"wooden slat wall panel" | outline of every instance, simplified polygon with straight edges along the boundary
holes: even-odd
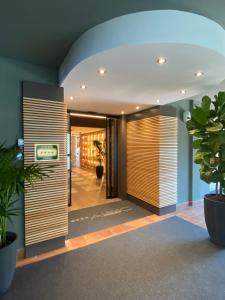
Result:
[[[66,140],[67,126],[67,109],[65,103],[51,101],[23,98],[23,105],[24,133],[24,164],[28,165],[35,162],[34,144],[59,144],[59,161],[45,162],[39,162],[39,163],[51,165],[52,164],[56,165],[52,174],[42,182],[36,181],[34,188],[27,188],[25,195],[25,244],[26,246],[58,237],[67,235],[68,231],[67,191],[68,193]]]
[[[127,193],[135,197],[145,201],[153,205],[158,207],[159,203],[159,164],[160,142],[159,129],[160,131],[160,120],[159,116],[154,116],[156,117],[147,118],[127,123]]]
[[[132,121],[127,123],[127,193],[152,205],[159,208],[175,204],[177,200],[177,118],[165,116],[156,116],[152,117],[146,118],[140,120]]]
[[[165,116],[160,116],[160,200],[159,207],[164,207],[172,205],[177,203],[177,150],[178,152],[177,145],[177,118],[173,117]]]

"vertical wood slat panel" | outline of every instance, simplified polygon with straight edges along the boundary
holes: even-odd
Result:
[[[176,204],[177,200],[177,118],[173,117],[157,115],[157,116],[151,117],[129,122],[127,124],[127,193],[154,206],[159,208],[171,205]]]
[[[25,244],[26,246],[58,237],[67,235],[68,231],[67,190],[68,192],[66,138],[67,130],[67,109],[65,103],[51,101],[23,98],[23,105],[24,139],[24,164],[28,165],[35,162],[35,153],[34,144],[59,144],[59,161],[39,162],[40,164],[49,165],[55,165],[54,172],[42,181],[37,181],[33,188],[28,187],[25,194]]]

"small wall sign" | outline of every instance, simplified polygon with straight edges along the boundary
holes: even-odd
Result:
[[[59,144],[35,144],[35,161],[50,161],[59,160]]]

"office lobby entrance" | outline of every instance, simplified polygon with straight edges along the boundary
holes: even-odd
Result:
[[[24,0],[17,3],[1,3],[0,88],[0,300],[164,300],[225,300],[225,202],[225,74],[225,1],[145,1],[53,1],[46,0],[44,8],[41,2]]]
[[[69,207],[69,211],[85,208],[107,203],[106,194],[106,128],[83,127],[73,126],[71,129],[71,206]],[[100,174],[97,175],[98,170],[100,170]]]
[[[67,147],[69,147],[68,156],[69,184],[69,191],[68,200],[69,212],[73,211],[110,203],[118,200],[116,186],[112,190],[113,181],[113,177],[116,176],[116,169],[111,165],[115,162],[112,161],[112,152],[114,157],[117,152],[113,130],[112,122],[109,122],[105,116],[99,116],[88,114],[81,114],[71,113],[70,116],[69,142]]]

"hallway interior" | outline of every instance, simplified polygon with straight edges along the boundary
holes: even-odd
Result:
[[[71,155],[70,159],[71,171],[71,204],[69,207],[69,212],[82,209],[119,201],[120,199],[116,198],[112,199],[107,199],[106,192],[106,174],[107,170],[106,157],[106,129],[102,127],[105,123],[99,125],[99,120],[95,119],[93,124],[97,125],[94,127],[71,126],[71,131],[70,136],[71,140],[70,147]],[[103,168],[102,177],[97,179],[96,169],[101,164]],[[95,144],[96,142],[100,144],[101,153],[99,156],[99,150]]]
[[[72,173],[71,184],[72,182],[71,195],[72,204],[69,208],[69,211],[72,211],[104,204],[115,202],[120,200],[119,198],[111,199],[106,199],[106,180],[104,174],[101,180],[96,178],[95,170],[91,169],[86,170],[77,167],[72,169]]]

